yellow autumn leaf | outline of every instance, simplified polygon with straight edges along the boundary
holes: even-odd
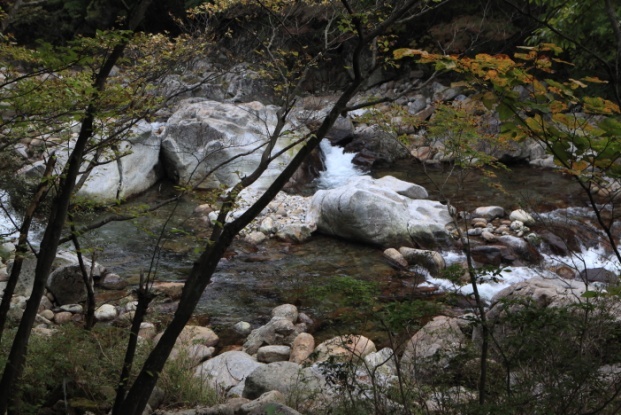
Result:
[[[586,84],[580,81],[576,80],[572,78],[569,78],[569,82],[570,81],[574,84],[582,88],[586,88],[587,86]]]
[[[426,57],[430,55],[427,51],[422,50],[418,49],[403,48],[399,48],[393,52],[393,55],[395,59],[401,59],[405,57],[416,56]]]
[[[566,110],[567,108],[567,104],[561,101],[553,101],[550,105],[550,109],[552,113],[556,114],[557,113],[561,113],[561,112]]]
[[[542,96],[546,94],[547,90],[544,84],[538,80],[534,79],[532,83],[534,90],[535,95],[538,96]]]
[[[576,65],[571,62],[557,58],[552,58],[553,61],[557,63],[560,63],[572,66],[574,66]]]
[[[492,70],[488,70],[486,74],[484,79],[487,80],[492,80],[498,77],[498,73],[496,70],[490,69]]]
[[[576,161],[572,162],[571,166],[571,170],[575,172],[580,173],[589,167],[589,165],[586,161],[582,160],[578,161]]]
[[[607,84],[608,82],[609,81],[599,79],[598,77],[587,76],[582,78],[582,81],[593,83],[603,84]]]

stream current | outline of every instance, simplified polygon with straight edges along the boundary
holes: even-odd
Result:
[[[257,324],[266,322],[272,308],[283,303],[295,303],[301,306],[301,310],[312,315],[320,312],[308,298],[309,289],[328,283],[334,276],[344,276],[388,285],[402,277],[384,258],[381,249],[316,234],[308,242],[301,244],[287,244],[270,240],[254,249],[237,242],[221,262],[210,284],[203,294],[197,313],[208,316],[213,326],[229,326],[241,320]],[[500,205],[507,211],[522,207],[547,217],[558,216],[581,218],[588,215],[585,198],[571,179],[553,171],[527,166],[513,166],[510,171],[495,171],[496,178],[473,173],[461,178],[455,172],[451,175],[440,166],[432,168],[409,162],[370,172],[375,177],[389,175],[424,186],[433,200],[447,200],[460,210],[471,211],[479,206]],[[113,222],[85,236],[83,245],[97,249],[97,260],[110,270],[136,283],[141,270],[147,270],[154,264],[158,279],[166,281],[183,281],[198,254],[194,249],[202,243],[195,238],[196,225],[191,215],[198,201],[185,199],[176,207],[175,218],[169,222],[167,236],[173,237],[164,241],[162,249],[154,254],[158,234],[170,211],[170,207],[132,222]],[[328,169],[315,183],[317,188],[331,188],[345,183],[350,176],[364,174],[351,164],[352,155],[322,143]],[[514,267],[502,273],[502,281],[482,284],[480,290],[487,299],[511,283],[550,272],[534,268]],[[597,246],[584,249],[582,258],[590,268],[602,266],[618,272],[618,266],[607,258]],[[170,185],[162,183],[131,203],[136,205],[164,199],[176,190]],[[420,287],[438,287],[442,290],[456,290],[454,286],[446,280],[427,277]],[[463,261],[463,255],[459,252],[443,252],[448,263]],[[396,285],[396,291],[405,290],[419,282],[402,281]],[[568,260],[547,256],[547,262]],[[470,291],[467,286],[457,290],[465,295]],[[0,218],[0,226],[7,227],[7,220]]]

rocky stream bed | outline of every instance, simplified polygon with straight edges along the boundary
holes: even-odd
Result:
[[[383,382],[394,382],[396,362],[402,362],[404,369],[414,358],[443,360],[435,355],[438,350],[449,354],[475,336],[464,315],[470,312],[471,289],[466,276],[456,282],[445,279],[442,271],[449,265],[465,263],[464,250],[468,248],[477,265],[503,268],[494,278],[480,279],[479,289],[490,311],[507,295],[528,295],[553,303],[556,298],[578,297],[588,289],[603,289],[615,279],[619,268],[606,248],[585,201],[570,179],[550,169],[550,161],[534,142],[508,150],[512,160],[522,161],[490,181],[476,174],[440,187],[446,180],[446,158],[439,147],[410,149],[354,117],[340,119],[330,138],[351,147],[366,137],[371,144],[355,152],[357,160],[326,144],[323,149],[328,172],[314,183],[298,182],[305,190],[299,194],[281,193],[242,234],[223,259],[197,310],[197,319],[180,343],[196,360],[196,377],[233,399],[224,406],[186,414],[250,413],[268,401],[296,414],[290,407],[293,379],[305,378],[297,411],[305,412],[333,399],[339,392],[321,363],[340,359],[360,363],[353,372],[362,386],[377,374]],[[193,183],[200,187],[229,186],[258,160],[252,155],[203,182],[196,178],[235,151],[246,152],[274,122],[275,108],[256,102],[241,104],[219,102],[203,97],[183,100],[164,123],[142,124],[127,144],[134,152],[119,163],[106,165],[91,175],[80,193],[102,202],[120,195],[131,198],[130,205],[159,201],[179,191],[161,179]],[[95,280],[99,307],[95,315],[100,323],[128,322],[136,305],[129,291],[142,270],[155,269],[158,281],[154,288],[162,296],[153,309],[167,314],[174,311],[187,272],[215,218],[217,204],[204,202],[199,195],[182,199],[157,251],[154,243],[171,207],[131,222],[114,222],[84,237],[84,246],[96,248]],[[337,276],[382,283],[382,298],[430,300],[454,291],[463,300],[446,307],[397,351],[376,329],[363,333],[364,325],[331,326],[328,322],[351,310],[337,306],[328,312],[313,301],[311,288],[328,284]],[[55,326],[82,319],[84,292],[74,253],[59,253],[38,318],[38,332],[51,334]],[[431,99],[456,100],[460,91],[435,83],[426,96],[412,96],[402,103],[414,114],[429,110]],[[285,147],[310,119],[320,117],[326,102],[308,99],[296,112]],[[11,312],[16,320],[25,303],[35,259],[27,260]],[[278,171],[277,163],[260,184],[243,192],[236,215],[243,211]],[[0,285],[6,281],[14,246],[9,236],[1,248]],[[32,163],[21,173],[37,176],[42,164],[33,158],[35,143],[24,143],[20,150]],[[153,340],[159,328],[147,320],[140,335]],[[291,155],[285,152],[280,162],[285,163]]]

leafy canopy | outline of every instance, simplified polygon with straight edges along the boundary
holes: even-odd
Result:
[[[601,84],[605,82],[595,77],[588,76],[578,79],[569,78],[561,81],[556,75],[555,65],[568,63],[558,58],[563,49],[553,44],[543,44],[535,47],[523,47],[515,56],[479,54],[472,58],[434,54],[414,49],[400,49],[395,52],[395,58],[416,57],[420,63],[433,64],[436,70],[461,73],[480,91],[479,97],[488,108],[496,110],[501,121],[500,139],[522,139],[529,137],[536,139],[554,156],[556,164],[585,183],[600,184],[606,177],[621,178],[621,114],[618,104],[598,96],[589,96],[584,93],[589,84]]]

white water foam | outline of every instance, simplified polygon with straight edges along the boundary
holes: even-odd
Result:
[[[561,278],[545,268],[552,266],[565,265],[579,271],[589,268],[604,268],[610,271],[620,273],[621,267],[614,257],[606,254],[602,246],[589,248],[583,247],[582,251],[571,256],[564,257],[553,255],[544,255],[544,266],[516,267],[504,267],[496,277],[486,276],[481,277],[481,282],[477,285],[479,293],[482,299],[489,303],[497,293],[510,286],[535,277],[552,278]],[[471,284],[459,286],[446,279],[427,276],[426,282],[420,286],[436,286],[442,291],[468,296],[473,295],[473,289]],[[447,265],[465,261],[464,253],[448,252],[442,252],[443,256]]]
[[[324,158],[325,170],[321,172],[316,181],[317,188],[322,189],[329,189],[338,187],[344,185],[350,178],[360,176],[366,174],[352,163],[355,154],[351,153],[345,153],[342,148],[332,146],[328,139],[323,139],[320,145]]]
[[[8,195],[5,190],[0,190],[0,238],[11,239],[17,235],[17,229],[13,223],[18,223],[18,220],[13,209],[11,207]]]
[[[482,276],[477,286],[479,294],[483,300],[489,303],[495,294],[512,285],[535,277],[558,278],[558,276],[549,271],[540,268],[530,267],[506,267],[501,270],[497,276]],[[427,285],[432,285],[438,287],[441,291],[450,292],[466,296],[473,295],[473,289],[471,284],[460,286],[454,284],[448,280],[439,278],[429,277],[426,279]]]
[[[548,254],[543,254],[543,263],[539,266],[517,267],[508,267],[503,269],[494,281],[487,279],[478,284],[478,290],[484,300],[489,302],[495,294],[509,286],[534,277],[555,278],[561,278],[549,269],[563,265],[579,272],[587,269],[602,268],[620,275],[621,267],[615,255],[608,253],[602,245],[593,247],[582,246],[580,252],[575,252],[568,256],[563,256]],[[594,218],[592,209],[584,207],[570,207],[555,210],[537,215],[537,220],[542,223],[560,223],[578,228],[583,227],[589,227],[595,234],[602,238],[606,238],[604,234],[591,224]],[[467,295],[472,295],[472,287],[470,283],[463,286],[458,286],[445,279],[428,276],[426,280],[427,287],[433,285],[444,291]],[[465,255],[461,252],[441,252],[447,265],[466,262]]]

